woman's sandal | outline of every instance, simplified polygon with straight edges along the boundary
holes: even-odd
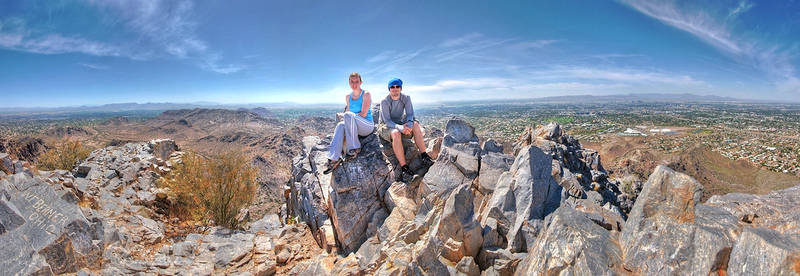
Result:
[[[325,174],[329,174],[335,169],[342,163],[342,159],[332,160],[329,159],[326,165],[327,167],[325,171],[322,172]]]

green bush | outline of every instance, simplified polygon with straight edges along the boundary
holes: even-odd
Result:
[[[80,141],[66,138],[55,143],[53,147],[49,149],[38,158],[37,167],[42,170],[54,170],[58,169],[63,170],[72,170],[78,162],[87,158],[93,149],[83,145]]]
[[[190,219],[198,221],[212,221],[217,225],[234,229],[240,226],[236,218],[239,210],[249,205],[253,199],[256,189],[257,170],[251,165],[248,159],[244,154],[235,151],[214,155],[208,158],[192,153],[188,153],[183,156],[182,161],[171,173],[161,179],[161,185],[169,188],[175,203],[170,209],[170,215],[184,219]]]

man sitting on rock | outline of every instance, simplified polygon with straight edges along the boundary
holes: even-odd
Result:
[[[431,166],[433,162],[426,152],[426,148],[423,137],[422,128],[419,122],[415,120],[413,106],[409,96],[402,93],[402,80],[395,78],[388,82],[389,95],[381,101],[380,124],[378,128],[378,134],[381,139],[391,142],[393,150],[400,166],[400,170],[396,175],[396,181],[402,181],[410,179],[413,175],[410,169],[406,163],[402,139],[413,139],[418,149],[421,153],[421,161],[424,166]]]

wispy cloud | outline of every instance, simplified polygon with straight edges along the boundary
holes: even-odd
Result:
[[[511,48],[521,50],[539,49],[550,45],[554,43],[559,42],[559,40],[536,40],[532,41],[524,41],[516,43],[512,45],[510,45]]]
[[[23,20],[16,18],[5,22],[0,22],[0,47],[11,50],[27,52],[39,54],[52,54],[79,53],[96,56],[120,56],[124,55],[124,50],[116,46],[79,37],[68,37],[57,34],[37,35],[27,29]]]
[[[234,73],[244,69],[244,66],[235,64],[224,64],[222,54],[211,50],[208,43],[198,37],[196,33],[197,22],[194,18],[193,9],[193,2],[185,0],[178,1],[162,0],[147,1],[103,0],[85,0],[90,3],[101,8],[106,9],[120,18],[126,27],[161,48],[165,53],[180,59],[192,60],[202,69],[224,74]]]
[[[193,63],[204,70],[225,74],[235,73],[246,67],[242,65],[224,62],[222,53],[210,49],[208,43],[198,37],[196,33],[197,24],[193,14],[193,2],[184,0],[176,1],[161,0],[147,1],[103,0],[87,0],[83,2],[99,9],[108,17],[106,21],[96,17],[96,21],[111,22],[109,28],[120,27],[115,22],[120,22],[122,28],[114,31],[124,31],[136,34],[132,39],[124,41],[101,41],[55,33],[48,33],[38,29],[32,29],[26,26],[25,18],[12,18],[0,22],[0,47],[11,50],[42,54],[80,53],[95,56],[103,56],[124,57],[136,60],[147,60],[155,58],[175,58]]]
[[[735,18],[740,14],[745,12],[751,9],[754,5],[755,4],[744,1],[741,1],[737,7],[731,10],[727,17],[730,19],[734,19]]]
[[[470,33],[459,37],[445,40],[438,45],[441,47],[446,48],[460,46],[467,44],[475,40],[483,37],[483,35],[479,33]]]
[[[535,97],[581,93],[611,93],[621,88],[629,87],[629,85],[617,83],[607,84],[572,81],[568,82],[541,82],[527,79],[513,78],[468,78],[466,79],[455,79],[441,80],[431,84],[423,85],[407,85],[403,90],[415,98],[415,101],[424,102],[449,101],[464,99],[490,99],[531,98]],[[452,97],[458,94],[458,98]]]
[[[500,46],[516,39],[480,39],[483,35],[476,34],[474,35],[469,35],[455,39],[443,42],[440,46],[448,49],[435,55],[434,58],[436,62],[443,62],[455,59],[468,54],[491,48]]]
[[[78,65],[88,68],[96,70],[106,70],[110,69],[110,66],[97,64],[85,63],[78,63]]]
[[[388,51],[384,51],[374,56],[367,59],[368,64],[369,63],[373,63],[383,61],[388,59],[392,57],[395,52],[396,51],[390,50],[386,50]]]
[[[423,48],[415,51],[401,52],[394,54],[383,54],[387,52],[385,52],[377,56],[370,58],[370,60],[377,59],[371,63],[378,64],[373,67],[365,72],[366,74],[387,73],[396,72],[400,66],[402,66],[412,61],[422,54],[423,52],[427,51],[427,48]],[[395,51],[390,51],[393,53]]]
[[[571,68],[569,69],[560,69],[547,72],[550,74],[555,74],[561,77],[568,77],[580,79],[587,79],[604,80],[617,82],[640,83],[656,83],[677,85],[684,86],[696,86],[707,85],[705,82],[697,80],[687,75],[675,75],[662,73],[633,70],[613,69],[579,68]]]
[[[673,1],[628,0],[621,1],[636,10],[663,23],[689,33],[719,50],[723,53],[731,56],[736,62],[756,68],[764,72],[775,81],[775,85],[781,92],[797,92],[800,88],[797,77],[795,76],[796,70],[791,61],[791,56],[783,47],[766,42],[735,35],[727,21],[733,20],[740,14],[752,8],[753,4],[743,1],[730,11],[724,18],[714,17],[708,12],[701,9],[678,8]]]
[[[716,23],[714,19],[709,15],[699,10],[684,11],[677,8],[674,2],[670,1],[628,0],[621,1],[627,4],[636,10],[663,23],[690,33],[702,40],[716,47],[729,52],[738,53],[742,52],[742,48],[730,38],[730,33],[722,26]]]

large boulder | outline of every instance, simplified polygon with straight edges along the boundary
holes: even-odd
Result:
[[[73,273],[84,267],[99,268],[101,262],[99,257],[103,251],[103,235],[102,224],[98,227],[87,219],[75,203],[74,195],[68,190],[57,190],[41,179],[21,173],[9,176],[7,180],[0,180],[0,245],[0,265],[3,271],[12,275]]]
[[[332,172],[331,180],[330,205],[329,212],[336,234],[337,241],[343,252],[351,252],[356,250],[368,237],[372,236],[388,214],[387,210],[382,206],[383,195],[391,183],[391,178],[388,167],[380,148],[377,135],[372,134],[361,140],[362,149],[356,158],[345,162]]]
[[[331,179],[331,175],[321,173],[326,169],[327,155],[330,139],[328,138],[323,139],[313,136],[303,137],[303,151],[293,159],[292,178],[289,183],[290,191],[287,195],[287,208],[288,216],[296,218],[308,224],[318,244],[322,246],[334,241],[332,236],[323,235],[329,231],[325,225],[329,221],[328,208]]]
[[[460,119],[453,118],[448,121],[445,133],[441,146],[441,150],[433,166],[428,170],[419,189],[418,195],[422,197],[438,198],[443,196],[462,184],[470,183],[478,177],[480,164],[481,148],[472,126]]]
[[[155,139],[148,142],[154,156],[163,160],[167,160],[173,152],[179,151],[179,148],[173,139]]]
[[[629,270],[646,274],[680,274],[703,275],[722,269],[727,265],[728,256],[738,234],[738,226],[734,217],[723,209],[697,204],[702,196],[703,186],[691,177],[673,170],[665,166],[658,166],[645,184],[620,235],[620,242],[624,257],[624,265]]]
[[[622,264],[622,255],[621,250],[610,232],[596,224],[571,207],[565,206],[556,210],[548,220],[548,225],[527,256],[518,267],[516,273],[518,275],[602,275],[625,274]]]
[[[728,272],[732,275],[796,275],[800,274],[800,240],[781,234],[775,230],[764,228],[748,228],[743,231],[739,240],[733,248],[730,254],[730,259],[728,263]]]
[[[540,229],[542,219],[559,207],[561,199],[561,187],[555,181],[552,175],[552,164],[553,158],[537,147],[527,146],[522,149],[508,172],[502,174],[482,216],[482,224],[486,225],[488,219],[494,219],[497,223],[498,233],[506,239],[498,240],[498,244],[493,245],[501,248],[510,247],[513,252],[527,252],[528,247],[533,244],[534,240]]]
[[[800,212],[795,211],[800,209],[800,185],[772,192],[765,195],[760,195],[736,193],[731,193],[724,195],[717,195],[710,197],[706,204],[719,207],[729,212],[739,219],[745,225],[751,227],[760,227],[773,229],[783,233],[800,233]]]
[[[328,175],[322,173],[325,169],[330,138],[304,137],[304,151],[293,160],[292,178],[287,201],[289,215],[296,217],[309,225],[319,245],[325,247],[335,238],[335,242],[343,253],[355,251],[369,237],[375,234],[388,213],[383,206],[383,196],[391,183],[389,168],[381,150],[377,135],[371,134],[361,139],[361,151],[356,158],[346,161]]]

